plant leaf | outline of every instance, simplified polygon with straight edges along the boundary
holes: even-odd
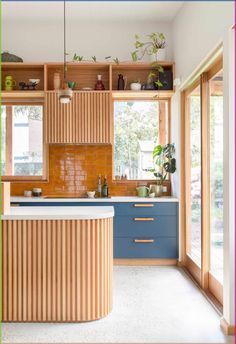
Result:
[[[153,158],[157,157],[158,155],[159,157],[162,152],[162,146],[160,145],[156,145],[158,146],[154,147],[153,154]]]

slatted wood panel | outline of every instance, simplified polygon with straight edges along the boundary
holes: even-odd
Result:
[[[55,321],[73,322],[93,320],[106,316],[112,310],[112,280],[113,246],[112,219],[101,219],[99,220],[7,220],[2,221],[3,239],[3,321],[12,322],[46,322]]]
[[[111,96],[109,92],[74,92],[72,100],[70,104],[60,104],[57,93],[55,92],[46,92],[46,100],[45,105],[46,109],[45,113],[46,119],[46,139],[47,143],[69,143],[73,144],[94,143],[112,143],[113,121],[111,109]]]

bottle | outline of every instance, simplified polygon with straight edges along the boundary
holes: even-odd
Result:
[[[98,180],[97,195],[99,198],[102,196],[102,185],[101,176],[99,173]]]
[[[105,175],[104,180],[104,182],[102,188],[102,197],[107,198],[109,193],[108,192],[108,188],[107,179]]]
[[[119,74],[118,77],[118,84],[117,89],[120,90],[124,90],[125,88],[125,82],[122,74]]]
[[[105,87],[102,81],[102,75],[97,75],[97,82],[95,86],[95,90],[105,90]]]

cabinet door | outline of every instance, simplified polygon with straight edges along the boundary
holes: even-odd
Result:
[[[46,143],[68,143],[72,144],[85,143],[102,143],[107,144],[112,142],[113,124],[111,109],[111,98],[110,93],[105,91],[101,92],[81,92],[77,91],[73,92],[73,97],[70,104],[60,104],[56,91],[46,91],[45,108],[45,121]]]

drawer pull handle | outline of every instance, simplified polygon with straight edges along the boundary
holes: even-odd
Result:
[[[134,221],[154,221],[154,218],[134,218]]]
[[[146,203],[142,204],[135,204],[132,206],[137,207],[154,207],[154,204]]]
[[[133,239],[134,243],[154,243],[155,240],[153,239],[134,239],[134,241]]]

